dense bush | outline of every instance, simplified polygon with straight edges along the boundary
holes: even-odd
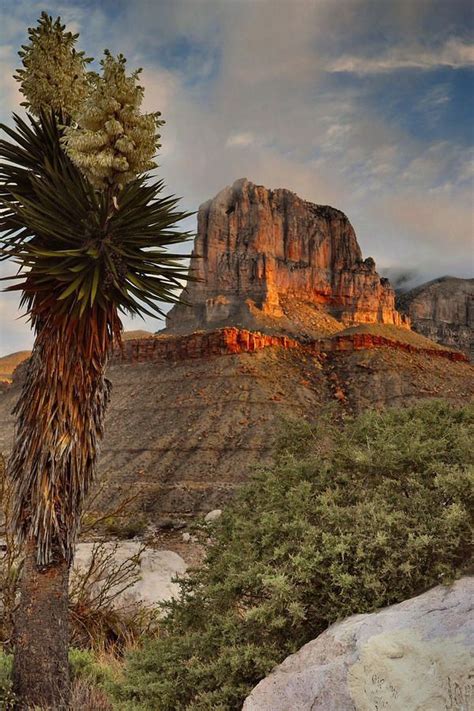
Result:
[[[460,574],[468,559],[472,501],[472,437],[474,430],[474,408],[454,409],[438,401],[409,409],[367,414],[346,421],[343,428],[336,429],[326,417],[313,425],[303,422],[286,424],[273,465],[258,472],[214,527],[204,566],[181,582],[181,598],[168,604],[161,636],[129,656],[126,684],[116,693],[134,709],[214,711],[240,708],[245,695],[273,666],[338,619],[356,612],[365,612],[406,599],[438,583],[447,583]]]
[[[107,535],[122,539],[128,540],[137,537],[141,537],[145,534],[147,526],[147,521],[144,516],[140,516],[134,513],[132,516],[126,514],[122,516],[111,516],[104,521],[104,531]]]

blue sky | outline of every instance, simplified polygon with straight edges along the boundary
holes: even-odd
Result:
[[[394,276],[408,270],[416,282],[442,275],[473,276],[473,134],[474,12],[471,0],[138,0],[37,2],[33,0],[4,0],[0,5],[0,120],[8,122],[20,99],[12,74],[18,65],[17,51],[43,8],[80,33],[79,46],[98,59],[104,48],[127,55],[131,67],[143,66],[146,110],[161,110],[168,124],[164,127],[160,169],[170,192],[183,196],[183,206],[190,211],[241,176],[271,188],[287,187],[308,200],[341,208],[354,224],[364,255],[374,257],[381,272]],[[17,319],[16,299],[0,294],[0,354],[31,346],[32,339],[25,321]],[[127,322],[127,327],[159,329],[160,322]]]

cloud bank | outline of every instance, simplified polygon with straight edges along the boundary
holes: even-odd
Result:
[[[173,0],[93,3],[86,0],[45,4],[50,14],[59,14],[81,34],[81,48],[98,58],[103,47],[126,54],[131,67],[143,66],[147,110],[161,110],[167,122],[163,130],[160,169],[170,192],[183,197],[183,207],[191,211],[236,179],[244,176],[268,187],[286,187],[317,203],[335,205],[352,220],[365,256],[373,256],[380,269],[415,269],[420,281],[446,273],[470,277],[472,270],[472,129],[473,21],[470,1],[394,0],[390,3],[371,0]],[[19,0],[1,19],[0,69],[1,119],[6,121],[20,98],[11,74],[18,64],[15,53],[42,8],[35,1]],[[32,340],[26,325],[13,319],[14,302],[8,299],[8,316],[1,310],[0,353],[27,347]],[[156,330],[161,323],[149,321],[144,326]],[[185,227],[195,229],[195,219]]]

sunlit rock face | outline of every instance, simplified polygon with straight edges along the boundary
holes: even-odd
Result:
[[[242,178],[201,206],[198,215],[198,232],[193,253],[192,266],[198,281],[189,283],[186,299],[192,306],[178,305],[168,314],[167,327],[172,332],[238,322],[249,315],[258,320],[259,315],[280,318],[287,314],[284,305],[294,299],[319,305],[343,323],[381,323],[401,325],[404,321],[395,308],[395,294],[388,281],[379,277],[372,258],[363,259],[354,230],[347,217],[340,210],[307,202],[286,189],[270,190]]]

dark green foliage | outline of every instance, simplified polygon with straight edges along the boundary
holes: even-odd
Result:
[[[42,112],[38,119],[29,116],[27,120],[14,115],[15,129],[0,124],[0,128],[11,140],[0,139],[0,232],[0,260],[10,258],[19,265],[18,275],[8,278],[22,281],[8,289],[23,291],[22,304],[32,311],[44,300],[57,313],[90,317],[90,311],[96,303],[103,310],[112,306],[124,313],[156,315],[162,313],[158,302],[174,302],[188,275],[182,255],[166,251],[170,245],[186,242],[190,234],[176,230],[176,225],[190,214],[176,210],[178,198],[162,196],[163,181],[152,182],[146,174],[128,183],[116,196],[110,191],[96,191],[70,160],[61,147],[62,126],[54,115]]]
[[[409,409],[367,414],[347,420],[342,430],[335,429],[327,418],[313,425],[302,422],[287,425],[272,467],[259,471],[213,528],[214,543],[208,547],[206,564],[181,583],[181,599],[168,604],[161,637],[130,656],[126,682],[117,694],[132,708],[154,709],[158,711],[239,709],[247,693],[272,667],[335,621],[355,613],[366,612],[411,597],[438,583],[450,583],[468,563],[472,502],[472,436],[474,432],[474,408],[454,409],[442,403],[432,403]]]

